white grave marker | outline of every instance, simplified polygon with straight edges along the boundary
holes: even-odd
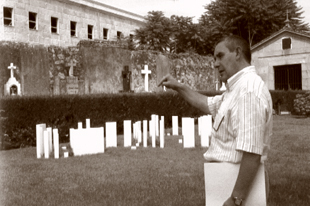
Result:
[[[195,146],[195,131],[194,118],[182,118],[182,133],[184,141],[183,142],[184,148],[194,148]]]
[[[138,121],[137,124],[137,135],[138,143],[140,144],[142,141],[142,136],[141,125],[141,121]]]
[[[116,122],[106,122],[106,147],[117,147],[117,127]]]
[[[160,125],[160,148],[164,148],[164,129],[165,131],[164,126],[164,116],[161,116]]]
[[[82,122],[78,122],[78,129],[82,129],[83,127],[83,126]]]
[[[157,138],[159,135],[159,116],[157,115],[155,115],[155,134]]]
[[[178,135],[178,116],[172,116],[172,121],[173,133],[172,131],[173,135]]]
[[[43,135],[44,137],[44,156],[47,160],[49,157],[49,148],[50,150],[49,145],[49,133],[46,129],[43,134],[45,135]]]
[[[47,128],[48,133],[48,137],[49,147],[49,154],[51,154],[53,150],[53,146],[52,139],[53,138],[52,133],[52,128],[50,127]]]
[[[90,119],[86,119],[86,128],[90,128]]]
[[[212,116],[210,115],[206,115],[199,118],[201,118],[200,122],[201,124],[200,130],[201,128],[201,146],[204,147],[209,147],[210,140],[212,128]]]
[[[156,133],[155,129],[156,123],[156,115],[152,115],[151,118],[150,125],[150,129],[152,140],[152,147],[155,148],[156,146]]]
[[[148,92],[149,91],[148,86],[148,82],[149,84],[148,79],[148,75],[151,74],[151,70],[148,70],[148,65],[145,65],[144,68],[145,69],[140,72],[143,74],[145,74],[145,91]]]
[[[147,131],[147,127],[148,121],[147,120],[143,120],[143,146],[146,147],[147,147],[147,135],[148,137]]]
[[[105,128],[101,127],[100,128],[78,129],[70,129],[70,144],[72,149],[75,156],[86,155],[91,154],[104,153],[104,129]]]
[[[46,129],[46,125],[44,124],[37,124],[36,127],[36,146],[37,154],[37,158],[42,158],[44,154],[44,130]]]
[[[132,133],[131,120],[124,120],[124,129],[123,127],[124,131],[124,147],[131,147],[132,143]]]
[[[59,136],[58,129],[53,129],[53,134],[54,150],[54,158],[57,159],[59,158]]]

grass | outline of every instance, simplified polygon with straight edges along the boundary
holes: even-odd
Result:
[[[28,148],[4,151],[0,151],[0,205],[8,206],[15,205],[25,205],[29,206],[36,205],[57,205],[61,206],[80,205],[135,206],[170,205],[201,206],[205,205],[203,167],[204,160],[202,155],[206,151],[198,146],[200,142],[196,141],[197,148],[184,150],[178,142],[178,138],[170,136],[166,140],[165,149],[143,148],[139,147],[136,151],[121,147],[106,150],[104,154],[93,155],[78,157],[62,158],[58,160],[52,159],[36,159],[36,148]],[[268,162],[266,166],[269,171],[271,189],[270,193],[269,206],[286,205],[305,206],[310,204],[310,152],[310,139],[308,135],[310,119],[298,119],[292,116],[274,116],[274,133]],[[120,136],[118,144],[122,145],[123,140]]]

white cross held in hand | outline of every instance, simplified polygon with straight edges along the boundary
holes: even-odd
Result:
[[[143,74],[145,74],[145,91],[148,92],[148,75],[151,74],[151,70],[148,70],[148,65],[145,65],[144,68],[145,69],[140,72]]]
[[[12,62],[8,68],[9,69],[11,69],[11,78],[15,78],[14,77],[13,69],[16,69],[16,67],[15,65],[14,67]]]

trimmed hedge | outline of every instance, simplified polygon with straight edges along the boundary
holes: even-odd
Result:
[[[14,147],[35,146],[35,125],[41,123],[46,123],[47,127],[58,128],[60,136],[60,142],[69,142],[69,128],[77,128],[77,123],[82,121],[85,126],[85,119],[91,119],[91,126],[94,127],[104,126],[107,121],[116,121],[118,128],[118,134],[123,134],[123,120],[132,120],[132,122],[145,119],[149,120],[152,114],[157,114],[161,116],[165,116],[165,127],[171,127],[171,119],[173,115],[185,117],[197,117],[203,115],[201,111],[191,106],[186,102],[175,92],[170,91],[161,93],[130,93],[108,94],[97,94],[78,96],[79,95],[51,96],[35,96],[13,97],[0,98],[1,122],[0,133],[3,147],[3,141],[9,142]],[[294,102],[297,94],[304,94],[308,91],[270,91],[273,102],[273,107],[277,112],[279,107],[284,108],[294,114],[298,114],[294,109]],[[222,93],[213,91],[209,92],[201,92],[203,94],[209,96],[218,95]]]
[[[296,99],[296,95],[299,94],[303,94],[307,92],[308,91],[299,90],[293,91],[295,90],[284,91],[274,90],[270,90],[271,95],[273,103],[273,109],[275,109],[275,110],[278,114],[280,110],[284,110],[289,111],[293,114],[297,114],[295,110],[294,109],[294,100]]]
[[[310,116],[310,91],[307,92],[303,94],[298,94],[296,95],[296,99],[294,101],[294,110],[295,110],[297,114],[301,115]]]
[[[161,116],[165,116],[165,122],[166,126],[171,126],[171,118],[173,115],[195,117],[202,115],[202,112],[186,103],[176,92],[166,92],[164,93],[134,93],[83,95],[83,96],[74,95],[56,96],[35,96],[13,97],[2,98],[0,107],[2,111],[2,132],[1,137],[17,147],[24,146],[33,146],[36,144],[35,139],[35,128],[36,124],[43,123],[50,127],[59,129],[60,138],[60,142],[65,142],[69,141],[69,128],[77,128],[77,123],[82,121],[85,125],[85,119],[89,118],[91,121],[91,126],[94,127],[104,126],[106,121],[117,121],[118,128],[117,129],[119,134],[123,134],[123,120],[130,120],[135,121],[148,119],[149,120],[152,114],[157,114]],[[199,92],[209,96],[214,96],[222,92]]]

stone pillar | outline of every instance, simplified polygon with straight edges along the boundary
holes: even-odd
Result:
[[[165,75],[169,74],[170,70],[170,64],[169,60],[166,56],[162,55],[158,55],[156,59],[156,74],[157,72],[156,84],[158,84]],[[163,88],[157,86],[155,91],[158,92],[163,91]]]
[[[85,94],[89,94],[90,93],[89,88],[90,84],[89,86],[89,80],[86,76],[85,79]]]
[[[60,79],[58,75],[54,77],[54,82],[53,91],[53,95],[59,95],[60,93]]]

